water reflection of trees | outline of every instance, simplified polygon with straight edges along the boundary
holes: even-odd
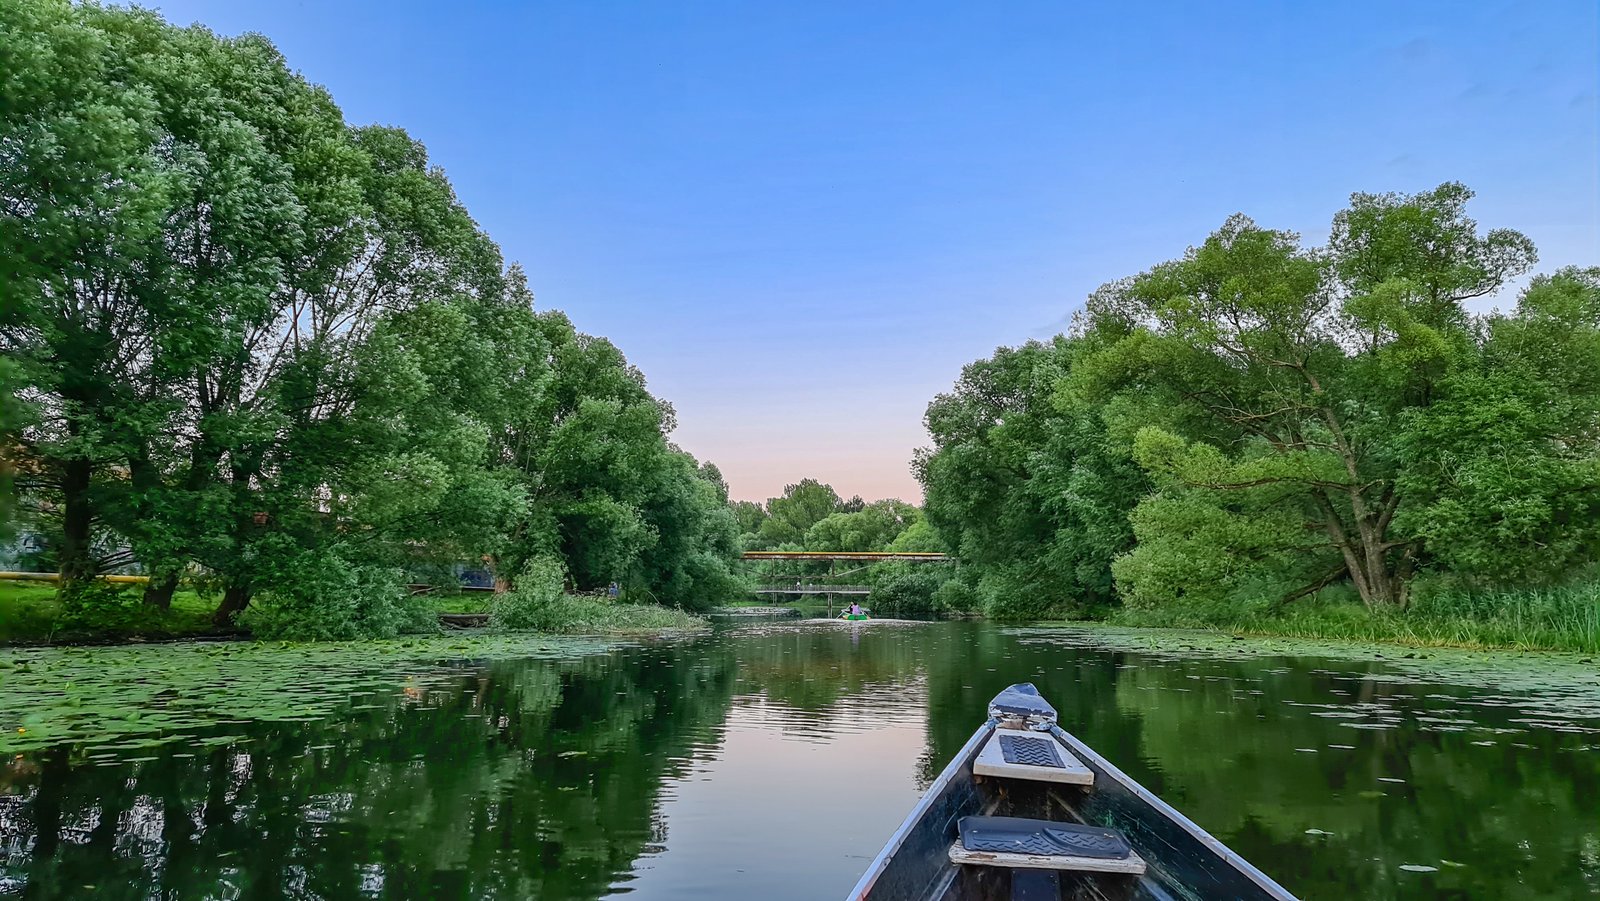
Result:
[[[759,641],[739,640],[737,646],[742,692],[762,691],[768,699],[794,711],[815,713],[817,722],[825,722],[841,701],[869,694],[874,701],[896,701],[898,706],[919,705],[921,698],[906,692],[897,698],[871,689],[904,686],[913,681],[925,665],[925,637],[929,631],[919,626],[841,626],[829,622],[769,630]]]
[[[1225,837],[1246,857],[1273,862],[1274,874],[1311,896],[1381,897],[1425,891],[1458,892],[1480,897],[1545,897],[1577,895],[1598,885],[1600,865],[1592,850],[1600,835],[1595,806],[1600,779],[1593,753],[1579,750],[1594,737],[1527,728],[1514,712],[1459,708],[1441,695],[1469,696],[1471,691],[1363,680],[1351,665],[1335,673],[1314,670],[1314,662],[1264,677],[1262,661],[1190,665],[1159,661],[1119,672],[1117,706],[1140,723],[1145,758],[1158,761],[1170,793],[1187,813]],[[1362,723],[1386,728],[1360,729],[1342,725],[1335,708],[1294,705],[1364,704]],[[1397,869],[1402,863],[1440,867],[1440,872],[1423,877]],[[1308,828],[1333,835],[1306,835]]]
[[[260,897],[592,898],[603,894],[644,848],[665,838],[656,811],[661,782],[715,737],[732,698],[733,656],[720,648],[646,648],[570,662],[499,662],[464,668],[460,679],[351,712],[349,719],[294,728],[251,728],[244,743],[209,751],[167,746],[150,758],[112,767],[72,760],[61,750],[11,762],[9,795],[0,798],[1,884],[30,897],[66,897],[93,889],[99,897]]]
[[[1444,696],[1470,697],[1479,691],[1361,679],[1370,665],[1309,660],[1184,660],[1043,644],[1021,644],[992,630],[952,638],[950,653],[929,653],[930,771],[939,769],[970,735],[987,700],[1003,685],[1031,678],[1060,709],[1063,724],[1238,851],[1306,897],[1383,897],[1427,895],[1490,897],[1573,897],[1600,889],[1600,769],[1594,748],[1598,736],[1530,729],[1513,709],[1461,707]],[[1341,725],[1332,708],[1297,705],[1367,705],[1365,722],[1394,728],[1359,729]],[[1440,867],[1436,874],[1407,873],[1397,867],[1409,863]],[[1422,719],[1471,719],[1470,726]]]
[[[659,806],[664,784],[719,742],[732,703],[762,705],[783,718],[785,735],[820,736],[927,713],[928,752],[916,765],[929,780],[968,738],[995,692],[1013,681],[1034,680],[1060,709],[1064,724],[1264,869],[1307,897],[1472,896],[1497,897],[1574,896],[1600,889],[1600,770],[1592,736],[1529,728],[1515,708],[1462,707],[1446,695],[1481,696],[1483,692],[1360,679],[1362,666],[1321,661],[1190,659],[1022,642],[989,624],[901,628],[774,627],[563,662],[519,661],[461,664],[458,677],[351,710],[339,719],[293,727],[237,727],[250,741],[229,747],[168,747],[139,762],[104,767],[57,750],[0,763],[0,890],[41,898],[88,894],[112,898],[313,896],[595,898],[626,878],[636,858],[668,841]],[[1363,705],[1385,729],[1351,729],[1305,704]],[[1471,719],[1467,732],[1449,732],[1422,717]],[[1400,872],[1402,862],[1441,867],[1433,875]]]

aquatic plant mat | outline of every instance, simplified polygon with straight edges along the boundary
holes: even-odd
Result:
[[[619,641],[536,635],[485,635],[468,638],[445,636],[407,640],[300,644],[232,642],[190,642],[110,648],[40,648],[0,650],[0,755],[66,744],[117,752],[152,747],[180,738],[203,747],[230,745],[244,738],[234,733],[244,724],[319,720],[343,711],[361,708],[364,696],[388,697],[458,677],[471,660],[495,658],[559,659],[598,654],[619,646]]]
[[[1572,652],[1410,648],[1384,643],[1264,637],[1241,638],[1211,631],[1077,624],[1005,629],[1023,644],[1106,649],[1182,661],[1208,659],[1232,661],[1283,657],[1284,663],[1300,668],[1316,663],[1324,664],[1309,671],[1330,676],[1341,675],[1374,684],[1430,683],[1500,692],[1464,702],[1477,706],[1521,709],[1528,718],[1524,725],[1560,732],[1597,733],[1595,720],[1600,720],[1600,666],[1595,655]],[[1384,708],[1330,703],[1331,712],[1317,715],[1345,719],[1344,725],[1365,729],[1390,729],[1402,720]],[[1351,664],[1346,672],[1332,668],[1340,663]],[[1436,731],[1462,731],[1444,726]]]

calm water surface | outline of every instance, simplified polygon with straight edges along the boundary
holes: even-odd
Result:
[[[166,740],[79,742],[29,750],[0,762],[0,898],[277,898],[822,899],[842,897],[931,779],[979,724],[987,698],[1010,681],[1036,681],[1072,730],[1287,886],[1308,898],[1572,898],[1600,896],[1600,681],[1594,665],[1564,658],[1492,657],[1378,650],[1358,654],[1170,633],[1018,629],[976,623],[843,625],[793,622],[736,626],[696,639],[613,648],[568,659],[433,661],[424,680],[398,677],[305,721],[261,723],[244,716],[222,725],[164,730]],[[21,700],[0,679],[0,728]],[[81,664],[120,651],[78,650]]]

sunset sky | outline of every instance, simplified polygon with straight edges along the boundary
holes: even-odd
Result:
[[[540,307],[564,309],[582,330],[613,339],[678,412],[677,443],[721,467],[736,498],[765,499],[806,475],[830,482],[845,496],[920,498],[908,467],[928,399],[952,384],[962,365],[1005,345],[1058,333],[1094,287],[1178,255],[1237,210],[1318,243],[1351,191],[1414,191],[1457,179],[1478,191],[1472,212],[1484,226],[1520,228],[1539,245],[1542,272],[1570,264],[1600,265],[1600,14],[1593,0],[1498,3],[1057,3],[488,3],[189,0],[158,4],[171,21],[268,35],[308,79],[327,86],[351,122],[400,125],[425,143],[477,220],[528,273]]]

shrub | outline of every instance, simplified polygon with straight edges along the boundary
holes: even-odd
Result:
[[[647,633],[670,629],[704,628],[705,620],[681,610],[650,604],[622,604],[591,597],[563,597],[559,600],[535,606],[527,630],[563,634],[624,633]]]
[[[940,567],[919,563],[892,563],[883,565],[871,576],[872,590],[869,602],[874,614],[897,616],[929,616],[941,611],[936,599],[937,591],[948,576]]]
[[[251,607],[240,616],[240,622],[259,638],[278,640],[338,640],[392,637],[406,631],[418,631],[433,627],[432,614],[423,599],[410,597],[400,570],[351,563],[340,546],[304,551],[285,561],[269,586],[259,592]]]
[[[933,602],[936,610],[948,613],[970,613],[979,611],[982,606],[980,596],[975,587],[965,575],[958,573],[956,576],[946,579],[934,593]]]
[[[491,621],[495,628],[508,631],[538,631],[549,618],[549,609],[564,600],[565,570],[555,558],[541,556],[530,560],[514,581],[510,590],[496,594],[490,604]]]
[[[678,609],[649,604],[624,604],[606,598],[569,596],[564,592],[565,572],[557,559],[539,556],[529,563],[515,581],[513,589],[495,596],[490,608],[492,626],[501,631],[560,633],[566,634],[652,632],[668,629],[703,628],[704,620]]]
[[[126,584],[95,580],[67,586],[61,595],[61,611],[57,623],[59,629],[71,632],[101,632],[124,631],[134,628],[148,612],[142,602],[142,590]]]

